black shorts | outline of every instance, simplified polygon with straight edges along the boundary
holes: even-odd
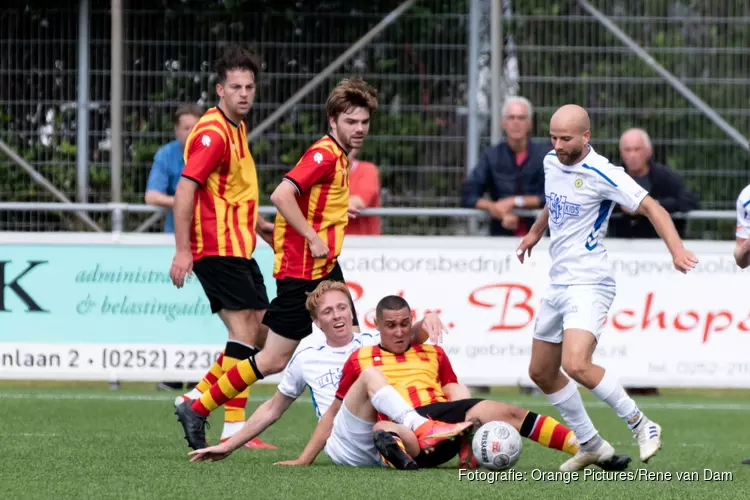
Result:
[[[477,404],[485,400],[476,398],[471,398],[447,402],[443,402],[433,403],[416,409],[417,413],[424,417],[448,423],[457,423],[466,421],[466,413]],[[459,452],[461,444],[460,439],[439,444],[432,453],[428,454],[421,453],[414,459],[420,468],[433,468],[443,464],[454,458]]]
[[[193,266],[193,271],[200,282],[210,303],[212,313],[216,313],[222,309],[233,310],[266,310],[269,304],[268,297],[262,274],[256,261],[239,257],[208,256],[196,261]]]
[[[327,275],[316,280],[307,280],[292,278],[286,278],[276,281],[277,287],[277,295],[271,302],[263,319],[263,324],[268,326],[270,330],[287,339],[300,341],[311,334],[313,321],[305,306],[307,294],[315,290],[319,283],[326,280],[345,282],[341,268],[337,262],[332,271]],[[353,325],[358,326],[358,322],[355,308],[352,302]]]

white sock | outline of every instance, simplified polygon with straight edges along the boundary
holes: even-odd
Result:
[[[634,400],[628,396],[621,384],[617,380],[609,371],[605,371],[604,376],[600,382],[591,392],[597,397],[614,409],[618,417],[624,420],[631,430],[638,425],[644,417],[642,413],[638,408]]]
[[[562,389],[555,393],[547,395],[549,402],[557,408],[568,427],[574,431],[579,443],[585,443],[597,436],[598,432],[594,426],[584,407],[580,393],[576,384],[573,380],[569,380],[568,384]]]
[[[409,427],[412,431],[428,420],[420,415],[412,408],[408,404],[393,386],[387,385],[376,392],[371,398],[371,402],[373,406],[378,412],[387,416],[394,422]]]
[[[198,399],[202,396],[202,392],[201,392],[196,388],[198,387],[195,387],[183,395],[186,397],[190,400]]]
[[[239,431],[243,427],[245,423],[244,421],[234,422],[229,422],[225,421],[220,440],[227,439],[231,437]]]

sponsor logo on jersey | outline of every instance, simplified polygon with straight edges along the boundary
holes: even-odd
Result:
[[[580,215],[580,211],[581,205],[567,200],[567,196],[562,196],[555,193],[550,193],[550,195],[546,196],[549,209],[551,223],[558,225],[562,223],[566,215],[577,217]]]

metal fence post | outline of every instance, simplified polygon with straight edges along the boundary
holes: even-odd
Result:
[[[503,100],[503,81],[504,77],[503,50],[503,44],[502,7],[501,0],[491,0],[491,21],[490,25],[491,35],[491,71],[492,75],[491,108],[491,140],[492,144],[497,144],[502,140],[501,117],[501,111]]]
[[[76,200],[80,203],[86,203],[88,199],[88,134],[89,127],[88,120],[89,98],[89,33],[88,29],[89,19],[89,0],[80,0],[79,7],[78,65],[77,81],[78,85],[77,94],[76,142],[77,192]]]
[[[122,100],[123,69],[122,50],[123,41],[122,24],[122,0],[112,0],[111,13],[111,88],[110,107],[111,129],[111,202],[120,204],[122,196],[122,163],[123,159],[122,138],[123,133]],[[114,211],[112,219],[112,232],[121,232],[123,228],[123,221],[122,212]]]
[[[468,83],[467,110],[466,175],[468,175],[478,162],[479,150],[478,102],[479,82],[479,42],[480,0],[469,0],[468,48],[468,65],[467,69]],[[479,231],[476,219],[472,218],[469,222],[469,234],[475,234]]]

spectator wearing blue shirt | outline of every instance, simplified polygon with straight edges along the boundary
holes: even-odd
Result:
[[[523,97],[508,97],[502,109],[502,127],[506,135],[506,141],[489,147],[482,152],[479,163],[471,172],[462,186],[461,206],[467,208],[475,208],[487,211],[492,218],[490,229],[490,236],[524,236],[534,222],[534,218],[521,218],[513,212],[513,208],[526,209],[535,209],[543,206],[545,201],[543,160],[545,155],[552,148],[547,144],[543,145],[532,143],[530,136],[533,112],[531,103]],[[489,199],[485,198],[485,194],[489,194]]]
[[[193,104],[186,104],[178,107],[173,116],[174,132],[176,139],[161,147],[155,155],[153,164],[148,178],[145,196],[145,204],[170,209],[166,219],[164,232],[169,233],[174,233],[174,222],[172,210],[174,203],[174,194],[184,166],[184,159],[183,152],[186,141],[192,129],[197,123],[204,112],[200,106]],[[161,390],[180,390],[183,386],[183,382],[171,382],[167,381],[159,384],[157,388]],[[186,387],[190,388],[196,384],[188,383]]]
[[[148,179],[145,196],[145,204],[170,209],[166,219],[164,232],[169,233],[174,233],[174,222],[172,210],[174,203],[174,194],[184,166],[183,150],[190,132],[204,112],[200,106],[193,104],[185,104],[178,107],[173,116],[174,130],[176,139],[163,146],[157,151]]]

